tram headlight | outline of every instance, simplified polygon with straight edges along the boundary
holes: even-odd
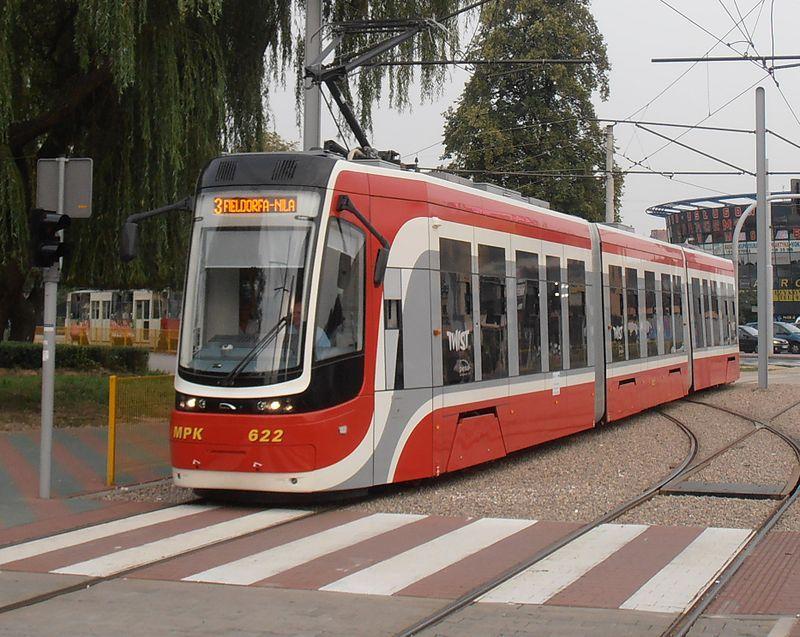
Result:
[[[265,399],[257,401],[255,405],[257,412],[264,412],[274,413],[283,412],[291,412],[293,409],[293,405],[288,400],[270,399],[272,400]]]
[[[182,394],[177,394],[177,408],[181,410],[191,411],[202,410],[206,409],[206,398],[190,396]]]

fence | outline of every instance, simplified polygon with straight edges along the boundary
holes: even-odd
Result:
[[[170,375],[128,376],[112,376],[109,380],[107,481],[108,486],[146,482],[170,476],[169,433],[169,420],[174,401],[174,377]]]

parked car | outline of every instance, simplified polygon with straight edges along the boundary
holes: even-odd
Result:
[[[741,325],[738,327],[739,345],[740,351],[748,353],[756,353],[758,350],[758,330],[749,325]],[[786,353],[789,349],[790,345],[787,339],[774,337],[773,340],[773,351],[775,354]]]
[[[800,354],[800,327],[795,326],[794,324],[782,322],[773,322],[773,336],[787,340],[789,343],[789,352],[795,354]],[[758,323],[749,323],[748,326],[758,329]]]

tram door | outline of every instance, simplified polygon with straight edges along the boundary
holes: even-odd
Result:
[[[104,343],[110,341],[110,324],[112,291],[96,291],[91,293],[90,298],[90,341],[93,343]]]
[[[134,291],[134,329],[135,341],[141,343],[149,343],[150,341],[152,322],[151,316],[153,296],[152,291]]]

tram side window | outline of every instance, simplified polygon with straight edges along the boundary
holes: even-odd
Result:
[[[655,284],[655,272],[645,271],[645,321],[644,325],[647,342],[647,357],[658,356],[658,325],[656,295]]]
[[[641,357],[640,348],[640,322],[638,300],[638,291],[637,270],[633,268],[626,268],[626,288],[627,316],[626,329],[628,349],[628,359],[637,359]]]
[[[694,337],[693,342],[695,348],[701,348],[705,347],[705,343],[703,323],[703,317],[701,299],[701,291],[700,280],[697,278],[692,278],[692,308],[694,317],[693,326]]]
[[[611,346],[612,362],[624,361],[626,357],[625,354],[625,325],[624,302],[624,291],[622,269],[620,266],[609,266],[609,295],[611,342]]]
[[[567,275],[569,288],[568,292],[570,365],[571,369],[587,367],[587,330],[586,307],[586,286],[585,263],[579,260],[567,259]]]
[[[471,274],[471,243],[448,239],[440,239],[440,267],[443,369],[443,384],[449,385],[474,381],[474,351]]]
[[[719,298],[719,291],[717,281],[710,281],[709,283],[711,300],[711,320],[713,336],[715,345],[718,345],[722,343],[721,324],[721,318]]]
[[[676,352],[684,351],[684,344],[683,340],[684,332],[683,303],[683,292],[682,277],[678,275],[673,275],[673,303],[672,307],[674,331],[674,347]]]
[[[731,343],[738,343],[738,332],[737,327],[738,319],[736,311],[736,287],[732,284],[728,284],[729,294],[729,318],[731,339]]]
[[[673,335],[675,328],[673,324],[671,278],[670,274],[662,274],[661,277],[662,310],[663,308],[662,324],[664,336],[664,350],[665,354],[673,353],[674,349]]]
[[[91,307],[91,319],[100,319],[100,301],[91,301],[90,305]]]
[[[559,257],[547,256],[546,259],[548,331],[549,371],[557,371],[563,369],[562,346],[563,336],[562,332],[561,289],[561,266]]]
[[[516,283],[519,371],[520,375],[541,372],[541,337],[538,254],[516,251],[516,267],[517,279]]]
[[[478,250],[481,346],[482,380],[508,377],[508,343],[505,271],[505,252],[503,248],[491,246],[479,245]]]
[[[705,305],[703,314],[705,326],[705,338],[706,346],[711,347],[716,344],[713,333],[713,323],[711,299],[711,290],[707,279],[702,279],[702,294]]]
[[[729,344],[730,341],[728,315],[728,306],[727,289],[724,283],[717,283],[718,295],[719,317],[719,325],[721,333],[721,344]]]
[[[319,361],[363,350],[365,275],[365,236],[354,225],[337,218],[332,218],[329,225],[324,255],[316,320],[314,343],[314,360]]]

